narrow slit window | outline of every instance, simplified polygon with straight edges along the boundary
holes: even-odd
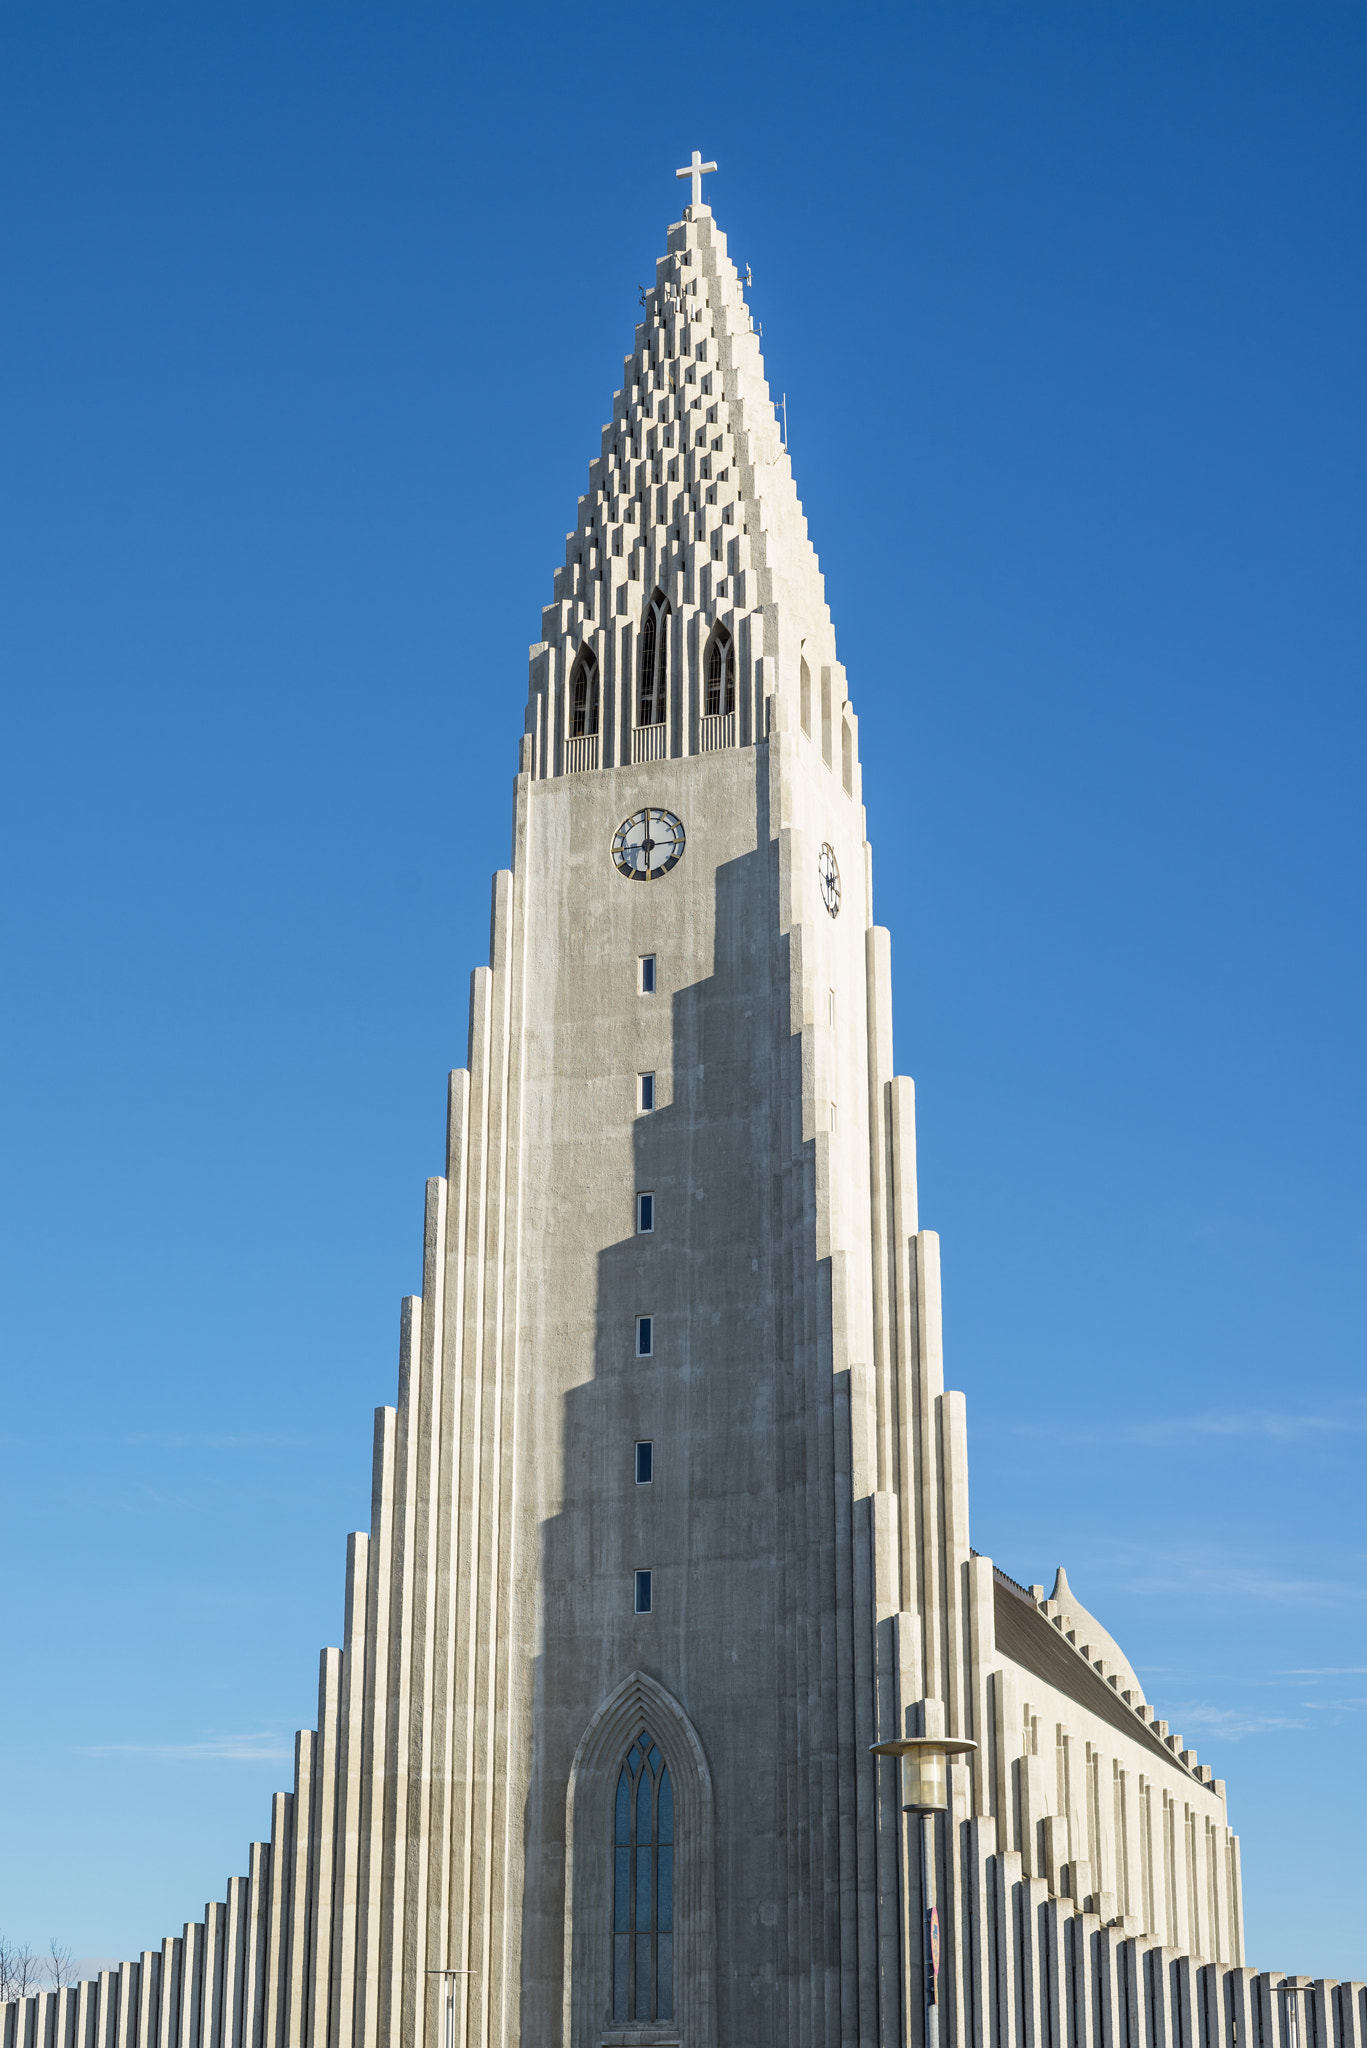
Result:
[[[653,1072],[639,1075],[639,1095],[640,1109],[642,1113],[654,1111],[656,1104],[656,1078]]]
[[[648,1439],[635,1443],[635,1482],[638,1486],[653,1483],[653,1442]]]
[[[636,1357],[641,1358],[653,1357],[653,1316],[646,1315],[636,1318]]]
[[[648,1570],[636,1570],[634,1577],[634,1611],[638,1614],[648,1614],[652,1612],[652,1572]]]
[[[828,1021],[831,1026],[834,1026],[836,1019],[836,1003],[835,992],[832,988],[829,992],[829,998]]]
[[[641,1192],[637,1194],[636,1211],[636,1226],[638,1234],[648,1234],[654,1232],[654,1196],[652,1192]]]
[[[656,955],[648,955],[640,957],[640,992],[644,994],[652,994],[656,992]]]
[[[830,1130],[833,1135],[837,1129],[837,1105],[833,1100],[830,1105]]]

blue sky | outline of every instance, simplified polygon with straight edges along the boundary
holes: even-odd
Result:
[[[368,1519],[370,1409],[394,1398],[398,1297],[418,1286],[422,1179],[440,1166],[445,1071],[465,1057],[467,973],[487,953],[489,873],[505,861],[527,654],[611,395],[691,147],[720,160],[711,198],[752,289],[860,720],[879,919],[892,927],[898,1060],[919,1086],[922,1220],[943,1234],[948,1380],[968,1393],[974,1542],[1020,1581],[1068,1576],[1125,1647],[1159,1709],[1225,1780],[1242,1845],[1250,1955],[1260,1966],[1367,1977],[1363,1276],[1363,572],[1367,11],[1356,5],[747,7],[667,21],[636,9],[12,4],[0,16],[4,417],[0,453],[1,909],[0,1334],[6,1823],[0,1931],[105,1957],[135,1952],[201,1911],[264,1828],[298,1725],[313,1725],[318,1648],[340,1637],[344,1532]]]

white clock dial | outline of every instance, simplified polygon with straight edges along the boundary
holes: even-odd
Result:
[[[835,918],[840,908],[840,877],[835,853],[829,843],[823,843],[819,855],[819,874],[823,900],[830,915]]]
[[[622,823],[613,838],[612,857],[620,873],[629,880],[651,881],[669,873],[685,851],[685,830],[679,818],[667,810],[652,807],[638,811]]]

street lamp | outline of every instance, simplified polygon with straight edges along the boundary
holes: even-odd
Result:
[[[939,1966],[939,1919],[935,1891],[935,1816],[949,1807],[949,1771],[953,1759],[977,1751],[976,1741],[938,1736],[919,1736],[894,1739],[871,1746],[871,1754],[901,1759],[901,1805],[905,1814],[919,1816],[921,1895],[923,1907],[923,1944],[922,1965],[925,2011],[924,2040],[927,2048],[939,2048],[937,1985]]]

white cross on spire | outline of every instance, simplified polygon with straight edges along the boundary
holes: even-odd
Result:
[[[693,149],[690,165],[676,170],[676,178],[692,177],[692,206],[695,210],[702,205],[702,179],[703,175],[717,172],[717,166],[715,162],[702,163],[700,151]]]

